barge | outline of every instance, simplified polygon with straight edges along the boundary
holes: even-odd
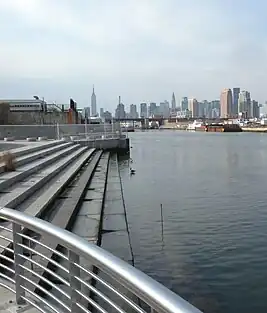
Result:
[[[203,125],[200,127],[196,128],[196,130],[208,132],[242,132],[242,129],[239,124],[228,124],[215,123],[211,124]]]

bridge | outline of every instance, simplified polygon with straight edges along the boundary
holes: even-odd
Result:
[[[141,122],[142,125],[145,125],[147,121],[150,122],[158,122],[160,126],[164,124],[165,122],[172,123],[190,123],[197,119],[200,119],[205,122],[205,121],[212,122],[219,122],[221,121],[232,120],[228,118],[216,118],[198,117],[200,118],[195,117],[189,118],[171,117],[167,118],[161,117],[153,117],[145,118],[141,117],[143,118],[115,118],[111,120],[106,120],[106,122],[111,123],[115,121],[116,122],[130,122],[134,124],[134,122]]]
[[[125,122],[132,123],[134,125],[135,122],[140,122],[143,126],[148,122],[153,122],[151,121],[158,122],[160,126],[161,125],[162,125],[164,121],[164,117],[146,118],[140,117],[142,118],[119,118],[107,119],[106,122],[111,124],[113,122]]]
[[[118,121],[121,122],[133,121],[136,122],[141,122],[145,120],[154,121],[161,121],[165,119],[163,117],[153,118],[154,117],[149,118],[145,118],[141,117],[142,118],[114,118],[111,120],[107,120],[107,121],[111,122],[112,120],[118,122]]]
[[[41,312],[45,313],[82,312],[164,312],[199,313],[200,311],[172,292],[133,267],[134,259],[131,250],[126,210],[123,200],[123,192],[117,156],[108,149],[91,147],[91,142],[97,142],[99,134],[94,133],[95,139],[85,140],[80,144],[76,137],[71,140],[18,141],[0,141],[0,150],[9,150],[16,158],[15,171],[7,172],[4,164],[0,164],[0,312],[23,312],[30,313]],[[102,133],[101,140],[108,140],[107,134]]]

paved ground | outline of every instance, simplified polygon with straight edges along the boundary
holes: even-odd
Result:
[[[11,150],[11,149],[20,148],[24,146],[25,145],[21,144],[15,143],[17,144],[10,143],[0,142],[0,151]]]

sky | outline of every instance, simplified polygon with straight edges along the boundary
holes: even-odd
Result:
[[[113,111],[117,105],[119,94],[126,105],[133,103],[171,101],[172,92],[176,94],[177,103],[182,96],[194,97],[200,100],[218,99],[222,88],[240,87],[250,91],[253,99],[263,102],[267,99],[266,89],[267,81],[267,1],[263,0],[74,0],[0,0],[0,99],[11,98],[31,98],[36,95],[59,104],[68,103],[70,96],[74,98],[80,107],[89,106],[93,84],[96,92],[98,106]]]

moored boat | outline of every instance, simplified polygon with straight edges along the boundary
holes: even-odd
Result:
[[[188,125],[186,130],[191,131],[201,130],[202,127],[203,129],[203,125],[204,126],[202,121],[198,121],[196,119],[193,123],[189,124]]]
[[[239,124],[228,124],[218,123],[214,123],[212,124],[208,124],[204,126],[204,131],[209,132],[242,132],[242,129]],[[203,130],[201,129],[196,129],[199,130]]]

